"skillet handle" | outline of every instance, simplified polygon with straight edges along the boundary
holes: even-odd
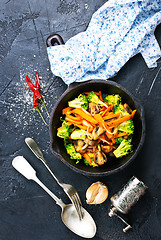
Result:
[[[49,47],[57,45],[61,45],[65,44],[63,39],[62,38],[59,34],[54,34],[50,35],[46,40],[46,44],[48,48]]]
[[[58,34],[53,34],[47,37],[49,38],[46,39],[46,43],[47,47],[49,47],[59,45],[63,45],[65,44],[63,38]],[[69,90],[70,88],[70,90],[76,86],[77,85],[79,84],[77,83],[71,83],[68,87],[67,89]]]

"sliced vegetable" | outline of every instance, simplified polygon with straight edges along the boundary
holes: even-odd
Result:
[[[101,126],[105,129],[107,133],[109,138],[113,135],[112,134],[109,128],[106,123],[103,119],[101,115],[99,114],[95,114],[94,118],[96,119]]]
[[[113,95],[107,95],[104,100],[104,102],[108,102],[106,103],[111,104],[118,105],[121,101],[121,97],[117,94]]]
[[[114,105],[113,104],[111,105],[107,108],[100,114],[103,116],[108,115],[109,111],[111,111],[112,110]]]
[[[117,149],[113,151],[113,155],[114,154],[116,158],[120,158],[124,156],[125,155],[130,154],[128,153],[132,152],[132,145],[129,141],[124,139],[120,144]]]
[[[116,118],[117,116],[117,118],[121,116],[121,113],[117,113],[115,114],[111,112],[106,116],[103,116],[104,121],[105,120],[108,120],[112,118]]]
[[[73,116],[69,114],[66,114],[66,117],[70,118],[71,120],[80,121],[81,121],[82,118],[79,116]]]
[[[87,97],[88,102],[92,102],[97,104],[99,106],[103,106],[107,107],[107,106],[104,102],[99,99],[99,97],[94,93],[96,92],[91,91]]]
[[[116,120],[111,121],[106,124],[111,127],[112,126],[116,126],[132,118],[133,118],[134,115],[136,111],[135,109],[132,113],[133,114],[128,114],[128,115],[123,117]]]
[[[83,120],[82,121],[83,126],[86,126],[88,131],[91,132],[93,132],[91,131],[95,128],[88,122],[89,121]]]
[[[86,137],[85,132],[84,130],[75,130],[71,133],[70,138],[74,140],[80,139],[85,140]]]
[[[64,122],[63,120],[62,126],[57,129],[57,136],[61,138],[68,138],[70,135],[70,127],[65,120]]]
[[[77,108],[73,110],[72,109],[72,113],[75,113],[79,115],[83,118],[90,122],[90,123],[97,124],[97,121],[87,112],[82,110],[82,109]]]
[[[115,142],[117,145],[121,143],[124,139],[123,137],[117,137],[116,139],[115,137]]]
[[[85,153],[81,155],[86,159],[86,160],[90,165],[91,163],[91,159],[89,155],[90,154]]]
[[[133,119],[129,119],[131,120],[125,121],[118,126],[118,130],[121,131],[125,132],[129,134],[133,134],[134,132],[134,124],[132,120]]]
[[[71,107],[66,107],[68,108],[64,108],[62,111],[62,114],[67,115],[65,114],[70,114],[70,113],[73,108]]]
[[[81,154],[77,152],[76,151],[73,145],[71,144],[67,144],[65,147],[67,151],[67,152],[70,156],[71,159],[75,159],[78,160],[82,158]]]
[[[124,116],[129,114],[121,103],[117,105],[114,105],[113,110],[113,111],[116,115],[116,113],[122,113],[120,114]]]
[[[81,93],[78,97],[73,100],[68,102],[69,107],[78,108],[84,108],[86,111],[88,108],[88,102],[86,96],[82,94]]]
[[[73,124],[77,124],[79,125],[83,122],[80,120],[74,120],[67,116],[66,115],[65,120]]]
[[[103,102],[102,92],[100,90],[99,93],[99,99]]]

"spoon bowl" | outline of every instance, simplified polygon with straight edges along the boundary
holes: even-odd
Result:
[[[62,220],[67,227],[76,234],[82,237],[87,238],[93,238],[96,232],[96,226],[94,221],[90,214],[82,207],[81,207],[83,218],[84,219],[80,220],[76,211],[73,205],[71,204],[67,205],[65,205],[65,206],[62,210],[62,216],[61,214]]]
[[[96,232],[96,226],[94,221],[90,214],[82,207],[81,208],[82,213],[83,217],[80,221],[80,219],[73,204],[67,204],[69,205],[64,204],[62,200],[60,199],[54,194],[38,179],[36,175],[36,171],[34,169],[23,156],[18,156],[14,158],[12,162],[12,166],[25,177],[29,180],[33,180],[34,181],[40,186],[55,200],[56,204],[60,206],[62,210],[61,217],[63,222],[71,231],[80,236],[86,238],[92,238],[95,236]]]

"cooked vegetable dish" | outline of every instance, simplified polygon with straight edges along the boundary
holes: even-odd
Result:
[[[62,115],[65,117],[61,117],[62,124],[57,130],[57,136],[64,139],[64,145],[68,154],[69,154],[71,159],[75,159],[76,163],[78,163],[83,160],[85,164],[93,167],[97,167],[107,162],[110,157],[120,158],[132,152],[133,151],[131,141],[132,143],[132,136],[134,132],[134,127],[133,118],[136,111],[130,108],[127,103],[122,104],[121,98],[118,94],[112,95],[107,95],[103,98],[101,91],[97,92],[90,91],[92,92],[85,92],[74,99],[68,102],[68,106],[62,110]]]

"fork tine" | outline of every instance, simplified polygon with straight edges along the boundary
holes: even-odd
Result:
[[[81,207],[82,205],[81,200],[79,195],[77,191],[75,194],[77,197],[78,201],[80,205]]]
[[[82,217],[80,209],[80,205],[78,203],[76,197],[75,199],[75,195],[72,195],[71,198],[71,200],[75,207],[78,214],[80,221],[82,218]]]
[[[81,220],[83,217],[81,209],[81,205],[80,202],[81,204],[79,196],[77,192],[75,192],[73,196],[77,204],[78,209],[80,218]]]

